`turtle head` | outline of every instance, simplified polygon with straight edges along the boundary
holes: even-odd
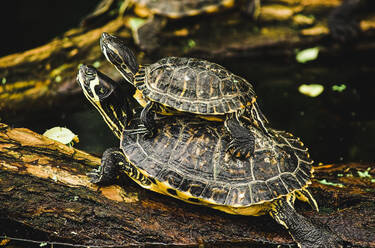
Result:
[[[82,89],[85,96],[96,108],[100,113],[105,121],[116,136],[120,138],[122,132],[127,124],[128,118],[131,113],[128,102],[125,96],[121,94],[114,81],[104,74],[96,70],[93,66],[81,65],[78,73],[77,80]]]
[[[110,63],[114,65],[116,68],[129,83],[133,84],[134,75],[138,70],[139,66],[133,53],[125,44],[124,40],[117,37],[104,32],[101,37],[100,41],[100,45],[102,52]]]

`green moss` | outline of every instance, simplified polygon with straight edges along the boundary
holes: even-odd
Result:
[[[332,88],[333,91],[342,92],[346,89],[346,85],[345,84],[342,84],[338,85],[333,85]]]
[[[357,172],[359,176],[359,177],[364,178],[371,178],[371,179],[373,178],[372,175],[369,174],[369,172],[371,169],[370,167],[368,168],[364,171],[363,172],[361,171],[357,171]]]
[[[344,187],[344,185],[340,183],[329,182],[325,179],[321,179],[323,180],[316,180],[320,183],[326,185],[338,187]]]

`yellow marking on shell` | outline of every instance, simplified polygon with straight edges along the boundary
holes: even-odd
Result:
[[[252,97],[251,101],[249,102],[247,102],[247,106],[251,106],[254,102],[255,104],[256,98],[257,97]]]
[[[148,103],[140,90],[137,89],[134,95],[133,96],[143,108],[144,107],[148,104],[146,103]]]
[[[185,75],[184,80],[184,84],[183,89],[180,95],[181,98],[185,93],[187,88],[187,82],[189,78]]]
[[[236,206],[220,205],[212,201],[206,199],[200,198],[195,197],[188,192],[184,192],[176,190],[177,195],[171,194],[168,191],[168,189],[175,189],[167,182],[161,182],[155,179],[156,184],[152,183],[149,185],[145,185],[141,182],[133,178],[130,178],[142,187],[155,192],[175,198],[179,199],[191,204],[200,205],[212,208],[231,214],[238,215],[242,215],[257,216],[267,214],[270,208],[271,208],[272,202],[268,201],[268,202],[264,201],[259,203],[248,206]],[[145,177],[149,177],[148,173],[138,168],[139,172],[143,174]],[[188,200],[193,198],[199,200],[199,202],[193,202]]]
[[[225,118],[224,117],[216,116],[200,115],[198,116],[202,119],[203,119],[211,121],[215,121],[220,122],[224,121]]]
[[[186,114],[186,111],[182,111],[169,107],[167,107],[163,105],[160,105],[159,104],[160,108],[157,112],[158,114],[170,116],[172,115],[185,114]],[[225,116],[223,115],[205,115],[197,114],[197,118],[198,117],[205,120],[211,121],[222,122],[225,120]],[[135,97],[139,97],[143,98],[142,94],[138,89],[134,95],[134,98],[136,98],[138,102],[139,102],[137,98]],[[146,101],[144,106],[141,102],[142,107],[143,107],[148,103]],[[135,95],[138,94],[137,96]]]
[[[275,200],[279,199],[283,197],[287,197],[288,202],[294,198],[296,193],[301,194],[297,191],[303,191],[308,193],[316,206],[317,206],[315,199],[311,195],[306,189],[311,182],[311,181],[306,182],[305,186],[300,189],[297,189],[285,195],[280,195],[274,199],[268,200],[264,200],[254,204],[246,206],[236,205],[231,206],[222,204],[219,204],[212,200],[201,198],[195,197],[189,192],[179,191],[172,186],[167,182],[160,182],[154,178],[156,184],[152,183],[148,185],[143,184],[142,182],[131,177],[131,179],[144,188],[155,192],[175,198],[186,202],[191,204],[200,205],[208,207],[222,211],[229,214],[238,215],[258,216],[263,215],[269,213],[273,208],[275,211]],[[139,173],[143,174],[147,178],[151,177],[146,171],[142,170],[137,167]],[[172,189],[176,190],[177,195],[172,194],[168,192],[168,189]],[[188,199],[196,199],[200,202],[193,202]],[[130,163],[130,161],[126,158]]]
[[[210,201],[206,199],[198,198],[193,196],[188,192],[184,192],[176,190],[177,195],[169,194],[168,189],[174,188],[167,182],[161,182],[156,180],[157,184],[152,184],[148,189],[158,193],[173,197],[174,198],[179,199],[191,204],[200,205],[216,209],[230,214],[237,215],[242,215],[257,216],[266,214],[269,211],[271,204],[270,202],[261,203],[243,207],[230,206],[226,205],[217,205],[214,201]],[[199,200],[199,202],[193,202],[188,199],[193,199],[191,198]]]
[[[160,111],[157,112],[162,115],[170,116],[180,113],[179,111],[168,108],[164,107],[166,106],[160,105]]]

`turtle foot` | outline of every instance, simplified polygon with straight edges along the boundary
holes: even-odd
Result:
[[[250,138],[235,138],[228,144],[227,151],[232,150],[231,152],[233,157],[241,159],[248,159],[254,152],[254,147],[255,146],[251,145],[251,141],[254,141]]]
[[[296,212],[293,205],[295,197],[294,195],[288,195],[286,199],[282,198],[273,202],[273,210],[271,210],[270,214],[278,223],[282,225],[288,230],[292,237],[299,247],[304,248],[332,248],[351,247],[346,245],[343,240],[336,235],[327,228],[317,223],[313,223],[309,220],[300,214]]]
[[[231,149],[232,155],[232,156],[237,158],[244,159],[248,159],[254,152],[254,137],[251,131],[240,124],[236,118],[230,118],[225,123],[232,137],[232,139],[230,143],[229,143],[227,147],[227,151]]]
[[[101,166],[97,169],[95,169],[90,172],[86,174],[90,179],[90,182],[93,183],[103,185],[108,185],[113,183],[116,178],[118,173],[118,169],[121,164],[126,163],[124,156],[122,152],[119,148],[108,148],[103,154],[101,162]]]

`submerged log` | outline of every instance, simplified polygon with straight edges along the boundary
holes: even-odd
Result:
[[[196,206],[142,189],[125,177],[119,180],[119,185],[100,187],[90,183],[85,173],[100,165],[100,159],[37,134],[27,129],[13,128],[1,123],[0,133],[0,223],[7,223],[0,226],[0,232],[9,236],[17,235],[15,226],[33,230],[17,238],[33,239],[32,233],[37,231],[44,234],[50,242],[64,241],[87,246],[99,245],[106,246],[114,245],[119,246],[141,245],[158,246],[172,246],[176,245],[197,246],[202,244],[206,247],[241,247],[252,244],[259,247],[264,243],[268,244],[289,245],[293,243],[288,233],[269,216],[253,217],[233,216],[204,207]],[[345,240],[362,247],[375,247],[375,185],[374,181],[375,169],[374,164],[350,164],[317,166],[311,190],[316,198],[321,209],[318,214],[303,204],[296,204],[297,210],[311,220],[325,224]]]
[[[322,46],[321,53],[335,52],[339,46],[324,41],[329,34],[327,26],[327,16],[332,9],[340,4],[341,0],[322,0],[306,1],[274,0],[265,2],[261,9],[259,19],[257,24],[248,16],[242,14],[237,9],[226,11],[208,16],[196,17],[186,20],[171,22],[165,27],[160,35],[160,45],[155,54],[148,54],[144,56],[134,45],[128,22],[131,14],[110,21],[98,28],[87,30],[80,28],[69,30],[60,37],[45,45],[25,52],[14,54],[0,58],[0,115],[5,115],[9,111],[21,111],[26,107],[31,106],[35,109],[41,109],[60,102],[78,91],[78,87],[75,83],[78,64],[84,63],[96,65],[100,70],[118,78],[118,74],[114,75],[114,69],[105,60],[101,54],[98,41],[101,33],[105,31],[121,36],[128,40],[130,47],[136,50],[141,63],[165,56],[194,56],[206,58],[215,61],[226,58],[244,56],[251,58],[262,56],[293,56],[295,48],[314,46]],[[375,28],[375,16],[366,16],[361,23],[361,28],[365,37],[371,37]],[[350,49],[359,50],[374,49],[374,44],[368,39],[362,39]]]

